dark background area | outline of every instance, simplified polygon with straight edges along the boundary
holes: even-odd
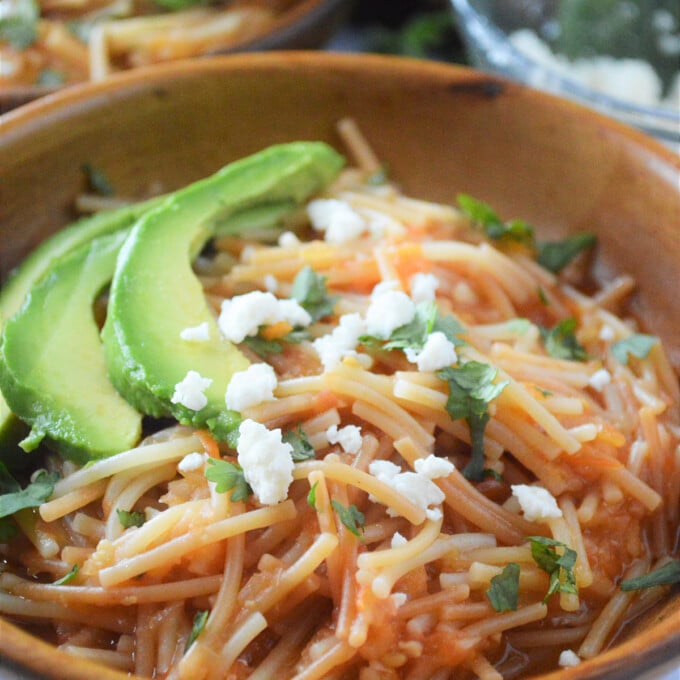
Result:
[[[461,63],[466,63],[463,47],[457,33],[452,9],[448,0],[357,0],[348,22],[327,45],[327,49],[343,51],[360,51],[393,54]]]

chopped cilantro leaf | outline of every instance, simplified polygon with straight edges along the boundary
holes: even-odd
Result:
[[[239,429],[242,419],[238,412],[231,410],[227,410],[220,413],[215,417],[208,420],[207,424],[214,437],[219,441],[225,441],[231,449],[236,449],[238,443]]]
[[[353,504],[346,508],[342,504],[335,500],[331,500],[331,505],[337,513],[344,526],[353,534],[358,537],[361,535],[360,530],[362,533],[365,521],[364,514]]]
[[[484,460],[484,432],[489,419],[488,404],[500,394],[509,382],[493,383],[498,373],[497,368],[475,361],[469,361],[461,366],[442,369],[437,374],[440,378],[448,382],[449,392],[446,409],[452,420],[465,419],[469,426],[472,446],[472,454],[471,461],[462,472],[467,479],[478,481],[483,480]]]
[[[253,490],[246,481],[242,468],[235,464],[220,459],[208,458],[208,466],[205,472],[205,477],[216,484],[216,491],[219,493],[224,493],[233,489],[230,498],[232,502],[247,501]]]
[[[489,205],[466,194],[459,194],[457,200],[460,208],[472,221],[483,229],[487,237],[493,240],[505,239],[522,243],[534,247],[534,228],[522,220],[512,220],[508,222],[504,222]]]
[[[140,511],[129,511],[121,509],[117,509],[116,512],[121,525],[126,529],[132,527],[140,527],[146,522],[146,517],[144,513]]]
[[[509,563],[502,571],[502,572],[491,579],[489,588],[486,592],[487,597],[495,611],[500,612],[516,610],[518,605],[520,566],[516,563]]]
[[[22,50],[32,45],[37,40],[37,28],[40,14],[38,4],[32,0],[17,0],[7,4],[6,11],[0,15],[0,41],[5,42],[15,49]]]
[[[577,557],[577,553],[563,543],[542,536],[533,536],[529,538],[532,556],[538,567],[548,574],[550,581],[549,589],[543,600],[544,604],[554,592],[560,592],[576,594],[578,591],[574,571],[574,567]],[[561,554],[556,550],[562,549]]]
[[[498,482],[503,483],[504,481],[503,476],[497,471],[490,468],[484,468],[482,472],[483,477],[486,478],[492,479]]]
[[[89,189],[95,193],[105,196],[110,196],[115,193],[113,187],[104,172],[90,163],[84,163],[81,167],[87,181]]]
[[[79,564],[74,564],[70,571],[62,577],[55,581],[54,581],[53,585],[64,585],[72,581],[79,572]]]
[[[278,340],[268,340],[259,335],[246,337],[243,341],[244,344],[255,353],[264,358],[271,354],[277,354],[283,352],[283,344]]]
[[[597,239],[593,234],[587,233],[579,233],[570,236],[560,241],[548,242],[541,242],[537,243],[537,262],[545,268],[556,274],[569,264],[574,258],[582,252],[594,246]]]
[[[437,331],[442,332],[454,346],[460,346],[466,344],[458,335],[465,332],[465,328],[451,315],[441,316],[435,302],[423,302],[416,305],[416,312],[412,321],[396,329],[387,340],[371,336],[363,336],[359,339],[363,344],[378,347],[388,351],[393,350],[410,348],[421,350],[424,346],[430,334]]]
[[[254,336],[246,337],[242,343],[249,347],[255,353],[264,358],[271,354],[277,354],[282,352],[284,348],[284,344],[298,344],[310,338],[309,332],[303,329],[294,329],[285,335],[277,339],[270,340],[266,339],[259,334]]]
[[[44,69],[39,72],[35,85],[49,87],[56,87],[65,83],[65,75],[60,71],[53,69]]]
[[[316,510],[316,490],[319,483],[318,479],[311,487],[309,493],[308,491],[307,500],[309,506]]]
[[[18,530],[16,524],[8,517],[0,518],[0,543],[7,543],[18,535]]]
[[[293,461],[298,462],[310,459],[315,457],[315,451],[310,443],[308,438],[300,425],[296,430],[289,430],[282,436],[282,441],[291,445],[293,449],[291,454]]]
[[[369,176],[367,177],[366,182],[369,186],[380,186],[386,184],[388,180],[389,175],[387,167],[385,165],[381,165],[380,167]]]
[[[291,290],[291,298],[297,300],[300,304],[310,315],[314,322],[326,316],[331,315],[338,297],[328,295],[326,287],[326,278],[318,274],[309,266],[305,266],[295,277]]]
[[[588,359],[587,352],[577,340],[574,332],[576,328],[576,319],[571,317],[561,321],[551,329],[543,327],[539,327],[541,335],[546,351],[549,356],[559,359],[573,360],[578,361],[584,361]]]
[[[207,610],[205,611],[200,611],[195,614],[191,631],[185,646],[185,653],[202,632],[205,627],[209,613]]]
[[[538,298],[539,296],[539,301],[545,306],[549,306],[550,302],[543,288],[539,286],[537,290]]]
[[[644,334],[634,334],[616,342],[611,345],[611,351],[614,357],[622,364],[628,365],[629,353],[640,359],[645,359],[648,355],[652,348],[659,340],[656,336]]]
[[[23,489],[10,473],[4,463],[0,462],[0,518],[7,517],[25,508],[37,507],[51,496],[59,476],[55,473],[49,473],[45,471],[40,471],[35,480]]]
[[[626,591],[630,591],[648,588],[661,585],[670,585],[680,583],[680,559],[675,559],[662,566],[642,576],[625,580],[621,584],[621,590]]]

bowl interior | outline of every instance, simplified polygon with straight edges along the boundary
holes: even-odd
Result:
[[[287,0],[283,2],[273,2],[271,6],[280,6],[280,11],[266,29],[237,42],[230,42],[229,46],[222,49],[214,50],[214,54],[253,51],[295,49],[311,49],[319,47],[325,43],[349,15],[355,0]],[[56,91],[59,87],[28,85],[11,85],[6,87],[0,87],[0,114],[33,100]]]
[[[119,194],[133,197],[159,182],[166,191],[210,173],[230,161],[274,143],[302,139],[324,140],[339,145],[333,126],[340,117],[353,116],[397,181],[412,195],[453,203],[458,192],[466,192],[494,205],[503,217],[521,217],[533,223],[542,237],[589,229],[599,235],[595,277],[605,279],[626,271],[640,283],[632,305],[643,323],[656,331],[668,345],[674,366],[680,367],[680,316],[669,288],[680,273],[680,159],[641,134],[580,107],[474,71],[423,62],[353,55],[273,53],[198,60],[115,76],[105,83],[73,87],[7,114],[0,121],[0,278],[5,278],[13,266],[43,237],[72,220],[73,199],[85,187],[81,166],[88,162],[104,171]],[[645,667],[666,660],[680,640],[680,614],[677,597],[625,643],[594,660],[561,673],[562,678],[630,677]],[[0,653],[48,674],[53,673],[55,652],[45,645],[36,645],[30,656],[25,655],[27,640],[7,623],[0,621]]]

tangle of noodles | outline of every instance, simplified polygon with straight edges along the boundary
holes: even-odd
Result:
[[[375,181],[379,163],[350,121],[339,128],[356,160],[325,193],[363,225],[355,239],[331,239],[312,229],[305,214],[278,245],[234,238],[218,239],[215,259],[195,266],[217,315],[222,300],[264,289],[288,299],[294,279],[305,266],[325,278],[326,294],[335,296],[332,313],[312,323],[301,343],[286,342],[287,328],[261,328],[261,340],[281,342],[270,354],[245,341],[240,347],[253,362],[268,362],[278,375],[274,398],[242,409],[241,417],[275,430],[303,432],[314,451],[294,463],[293,480],[282,503],[262,504],[255,493],[235,502],[206,478],[209,459],[237,460],[237,452],[204,432],[177,425],[157,433],[135,449],[78,469],[53,457],[47,464],[62,476],[51,498],[20,523],[22,535],[0,548],[0,614],[40,632],[68,652],[138,676],[192,680],[226,678],[356,678],[372,680],[517,677],[592,657],[605,649],[628,620],[664,597],[664,587],[622,592],[620,580],[648,573],[674,556],[680,498],[680,461],[677,381],[659,341],[643,356],[621,361],[611,347],[638,332],[634,320],[620,317],[631,286],[620,281],[590,297],[570,285],[578,263],[558,277],[537,264],[525,246],[512,240],[490,241],[459,209],[405,197],[393,183]],[[356,337],[342,346],[340,319],[363,319],[384,290],[435,303],[440,318],[456,321],[455,366],[476,362],[492,369],[496,392],[487,405],[482,480],[468,479],[463,473],[471,459],[471,430],[466,417],[453,417],[447,409],[450,386],[437,369],[417,369],[419,356]],[[574,339],[585,351],[580,358],[550,355],[545,330],[575,318]],[[554,559],[575,553],[574,563],[552,574],[534,554],[542,538],[555,540]],[[517,487],[539,489],[550,502],[529,513]],[[492,592],[504,584],[517,584],[515,606],[500,607]],[[117,511],[143,512],[142,526],[123,528]],[[320,338],[337,340],[338,361],[318,353]],[[54,584],[76,565],[80,568],[72,581]],[[386,306],[381,321],[396,311]],[[507,568],[518,566],[515,582]]]

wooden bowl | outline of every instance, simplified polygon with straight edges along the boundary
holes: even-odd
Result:
[[[72,219],[73,198],[84,188],[81,166],[88,161],[104,171],[121,194],[134,195],[153,181],[171,189],[208,174],[225,163],[274,143],[300,139],[325,140],[338,145],[334,125],[341,116],[353,116],[395,178],[413,195],[452,203],[461,190],[492,203],[504,217],[521,217],[536,225],[543,236],[587,229],[598,233],[599,244],[594,275],[602,280],[624,271],[638,279],[640,291],[632,303],[639,318],[666,341],[675,367],[680,366],[680,320],[674,290],[680,274],[680,158],[644,135],[578,106],[477,72],[443,65],[384,57],[291,52],[230,56],[179,63],[121,74],[99,84],[71,87],[13,111],[0,119],[0,274],[2,278],[41,239]],[[680,645],[680,593],[675,592],[663,608],[631,628],[617,646],[597,658],[548,677],[569,680],[580,678],[632,678],[671,659]],[[0,620],[0,654],[48,677],[126,678],[61,653]]]
[[[355,0],[298,0],[289,4],[264,31],[216,51],[215,53],[231,54],[237,52],[247,52],[273,50],[296,50],[317,48],[322,46],[348,17]],[[30,85],[19,85],[4,87],[0,86],[0,114],[63,88],[57,87]]]

